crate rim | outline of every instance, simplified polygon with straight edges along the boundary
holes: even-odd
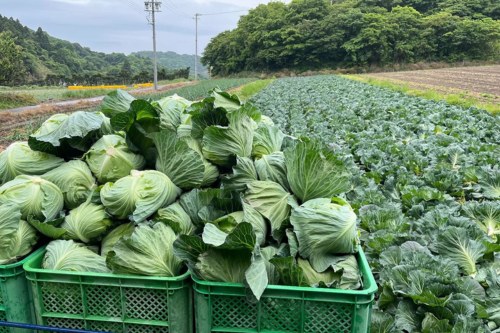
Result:
[[[162,281],[169,282],[182,281],[188,279],[190,276],[190,271],[188,270],[183,274],[179,276],[173,277],[158,277],[138,275],[130,275],[120,274],[106,273],[84,272],[67,271],[57,270],[50,270],[34,267],[32,265],[35,260],[39,257],[45,254],[45,248],[43,248],[43,251],[37,251],[36,256],[34,253],[23,265],[24,270],[29,273],[52,274],[63,276],[78,276],[106,278],[123,279],[137,280],[137,279],[153,281]],[[31,281],[34,280],[38,280],[38,275],[37,277],[33,277],[27,274],[27,279]]]
[[[308,292],[328,294],[337,294],[357,296],[372,296],[378,291],[378,287],[365,255],[360,245],[358,253],[360,261],[363,265],[369,269],[369,273],[367,277],[371,288],[360,290],[334,289],[324,288],[302,287],[278,285],[267,285],[266,290],[296,291],[301,292]],[[198,279],[192,272],[191,277],[194,283],[205,286],[229,287],[234,288],[243,288],[246,286],[242,283],[212,282]],[[195,291],[200,292],[195,285],[193,287]]]
[[[4,274],[4,271],[21,267],[24,269],[24,264],[26,263],[41,252],[44,251],[46,246],[45,245],[34,251],[28,255],[22,260],[15,263],[4,265],[0,265],[0,278],[6,278],[15,276],[20,275],[24,273],[24,271],[22,270],[13,274]]]

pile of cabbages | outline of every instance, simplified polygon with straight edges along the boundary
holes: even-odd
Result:
[[[42,268],[54,270],[174,277],[190,270],[197,278],[209,281],[244,283],[258,300],[268,284],[329,288],[360,289],[362,284],[357,255],[359,240],[355,214],[342,195],[351,188],[349,167],[332,151],[312,140],[287,136],[255,107],[234,95],[215,89],[203,101],[191,102],[176,95],[155,101],[137,99],[118,89],[104,98],[100,112],[76,112],[70,115],[59,114],[51,117],[25,142],[15,142],[0,154],[0,264],[15,262],[40,246],[47,244]]]

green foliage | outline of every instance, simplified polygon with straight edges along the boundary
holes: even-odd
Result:
[[[351,186],[344,195],[359,217],[352,225],[358,223],[361,230],[359,236],[380,287],[377,297],[377,308],[371,330],[375,332],[475,332],[482,333],[498,331],[500,321],[497,314],[500,297],[499,259],[500,173],[498,166],[500,127],[498,120],[484,110],[473,107],[469,109],[416,97],[335,76],[318,76],[277,80],[250,100],[268,116],[288,135],[310,137],[323,142],[349,168]],[[317,207],[313,213],[303,214],[314,204],[322,204],[320,198],[294,208],[290,218],[302,257],[320,249],[323,255],[310,260],[310,265],[317,269],[318,259],[328,258],[328,248],[339,245],[356,236],[349,228],[348,219],[329,227],[341,211]],[[312,223],[323,226],[316,231],[336,235],[334,228],[344,228],[346,239],[323,243],[314,230],[307,230]],[[300,276],[299,271],[282,260],[279,267],[297,280]],[[287,163],[288,180],[293,172]],[[296,163],[303,169],[307,169],[307,163]],[[300,196],[290,181],[294,194]],[[331,208],[343,201],[334,201]],[[305,182],[308,177],[297,177]],[[324,164],[329,156],[324,154]],[[329,179],[339,174],[331,173]]]
[[[139,83],[152,82],[153,61],[149,54],[140,52],[127,56],[122,53],[105,54],[91,50],[78,44],[52,37],[40,28],[34,31],[23,25],[17,20],[0,15],[0,33],[7,32],[0,39],[0,48],[2,52],[0,56],[0,85],[18,85],[28,82],[40,85],[59,85],[63,83],[83,85],[119,84],[134,82]],[[178,77],[187,78],[186,71],[188,67],[194,68],[194,56],[188,55],[181,55],[171,52],[163,54],[161,53],[160,70],[160,80],[168,80]],[[182,75],[170,76],[177,70],[183,70]],[[2,60],[5,55],[10,59],[7,63]],[[9,76],[5,76],[8,72]]]
[[[500,6],[491,0],[476,0],[477,4],[472,5],[468,0],[418,0],[402,2],[398,0],[374,0],[344,1],[332,4],[326,0],[296,0],[289,4],[274,2],[259,6],[241,18],[236,29],[223,32],[212,39],[205,49],[202,63],[214,65],[214,74],[223,75],[245,71],[293,69],[302,70],[314,68],[378,65],[424,61],[442,61],[483,60],[497,57],[500,38]]]
[[[17,84],[23,81],[27,73],[22,61],[23,53],[23,48],[16,44],[17,38],[13,38],[11,32],[7,31],[0,33],[0,85]]]

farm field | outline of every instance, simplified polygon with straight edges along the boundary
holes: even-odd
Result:
[[[443,69],[402,72],[382,73],[363,75],[361,77],[370,77],[380,79],[387,79],[396,82],[409,84],[410,88],[429,89],[435,90],[442,93],[453,93],[464,94],[476,97],[487,102],[500,103],[500,65],[492,66],[470,67]]]
[[[448,104],[420,98],[336,76],[278,79],[249,101],[256,106],[287,134],[312,138],[329,147],[337,157],[339,165],[346,164],[350,172],[351,189],[344,195],[358,215],[362,241],[373,271],[380,287],[372,322],[372,332],[500,332],[500,201],[500,171],[497,166],[500,152],[500,121],[486,111],[475,108],[466,109]],[[476,86],[486,87],[488,79],[484,78]]]
[[[35,111],[28,111],[17,114],[6,112],[0,112],[0,151],[4,150],[12,141],[25,140],[48,118],[53,114],[58,113],[71,113],[77,110],[96,111],[100,110],[100,100],[94,105],[90,105],[83,103],[78,105],[76,110],[74,105],[70,107],[52,108],[48,108]],[[208,91],[217,87],[227,90],[242,86],[257,80],[252,78],[236,79],[218,79],[201,81],[197,84],[154,93],[141,94],[140,98],[149,98],[157,100],[169,95],[177,94],[182,97],[193,100],[199,99],[204,97]]]

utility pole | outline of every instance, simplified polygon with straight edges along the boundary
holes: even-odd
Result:
[[[200,14],[196,13],[194,19],[196,22],[196,34],[195,43],[196,41],[195,48],[195,80],[197,83],[198,79],[198,20],[200,19],[199,17],[203,14]]]
[[[157,12],[161,12],[161,4],[163,3],[156,0],[151,0],[149,1],[145,1],[145,11],[151,13],[151,19],[150,24],[152,25],[153,31],[153,42],[154,64],[154,89],[157,90],[158,88],[158,75],[157,64],[156,41],[156,30],[155,13]]]

